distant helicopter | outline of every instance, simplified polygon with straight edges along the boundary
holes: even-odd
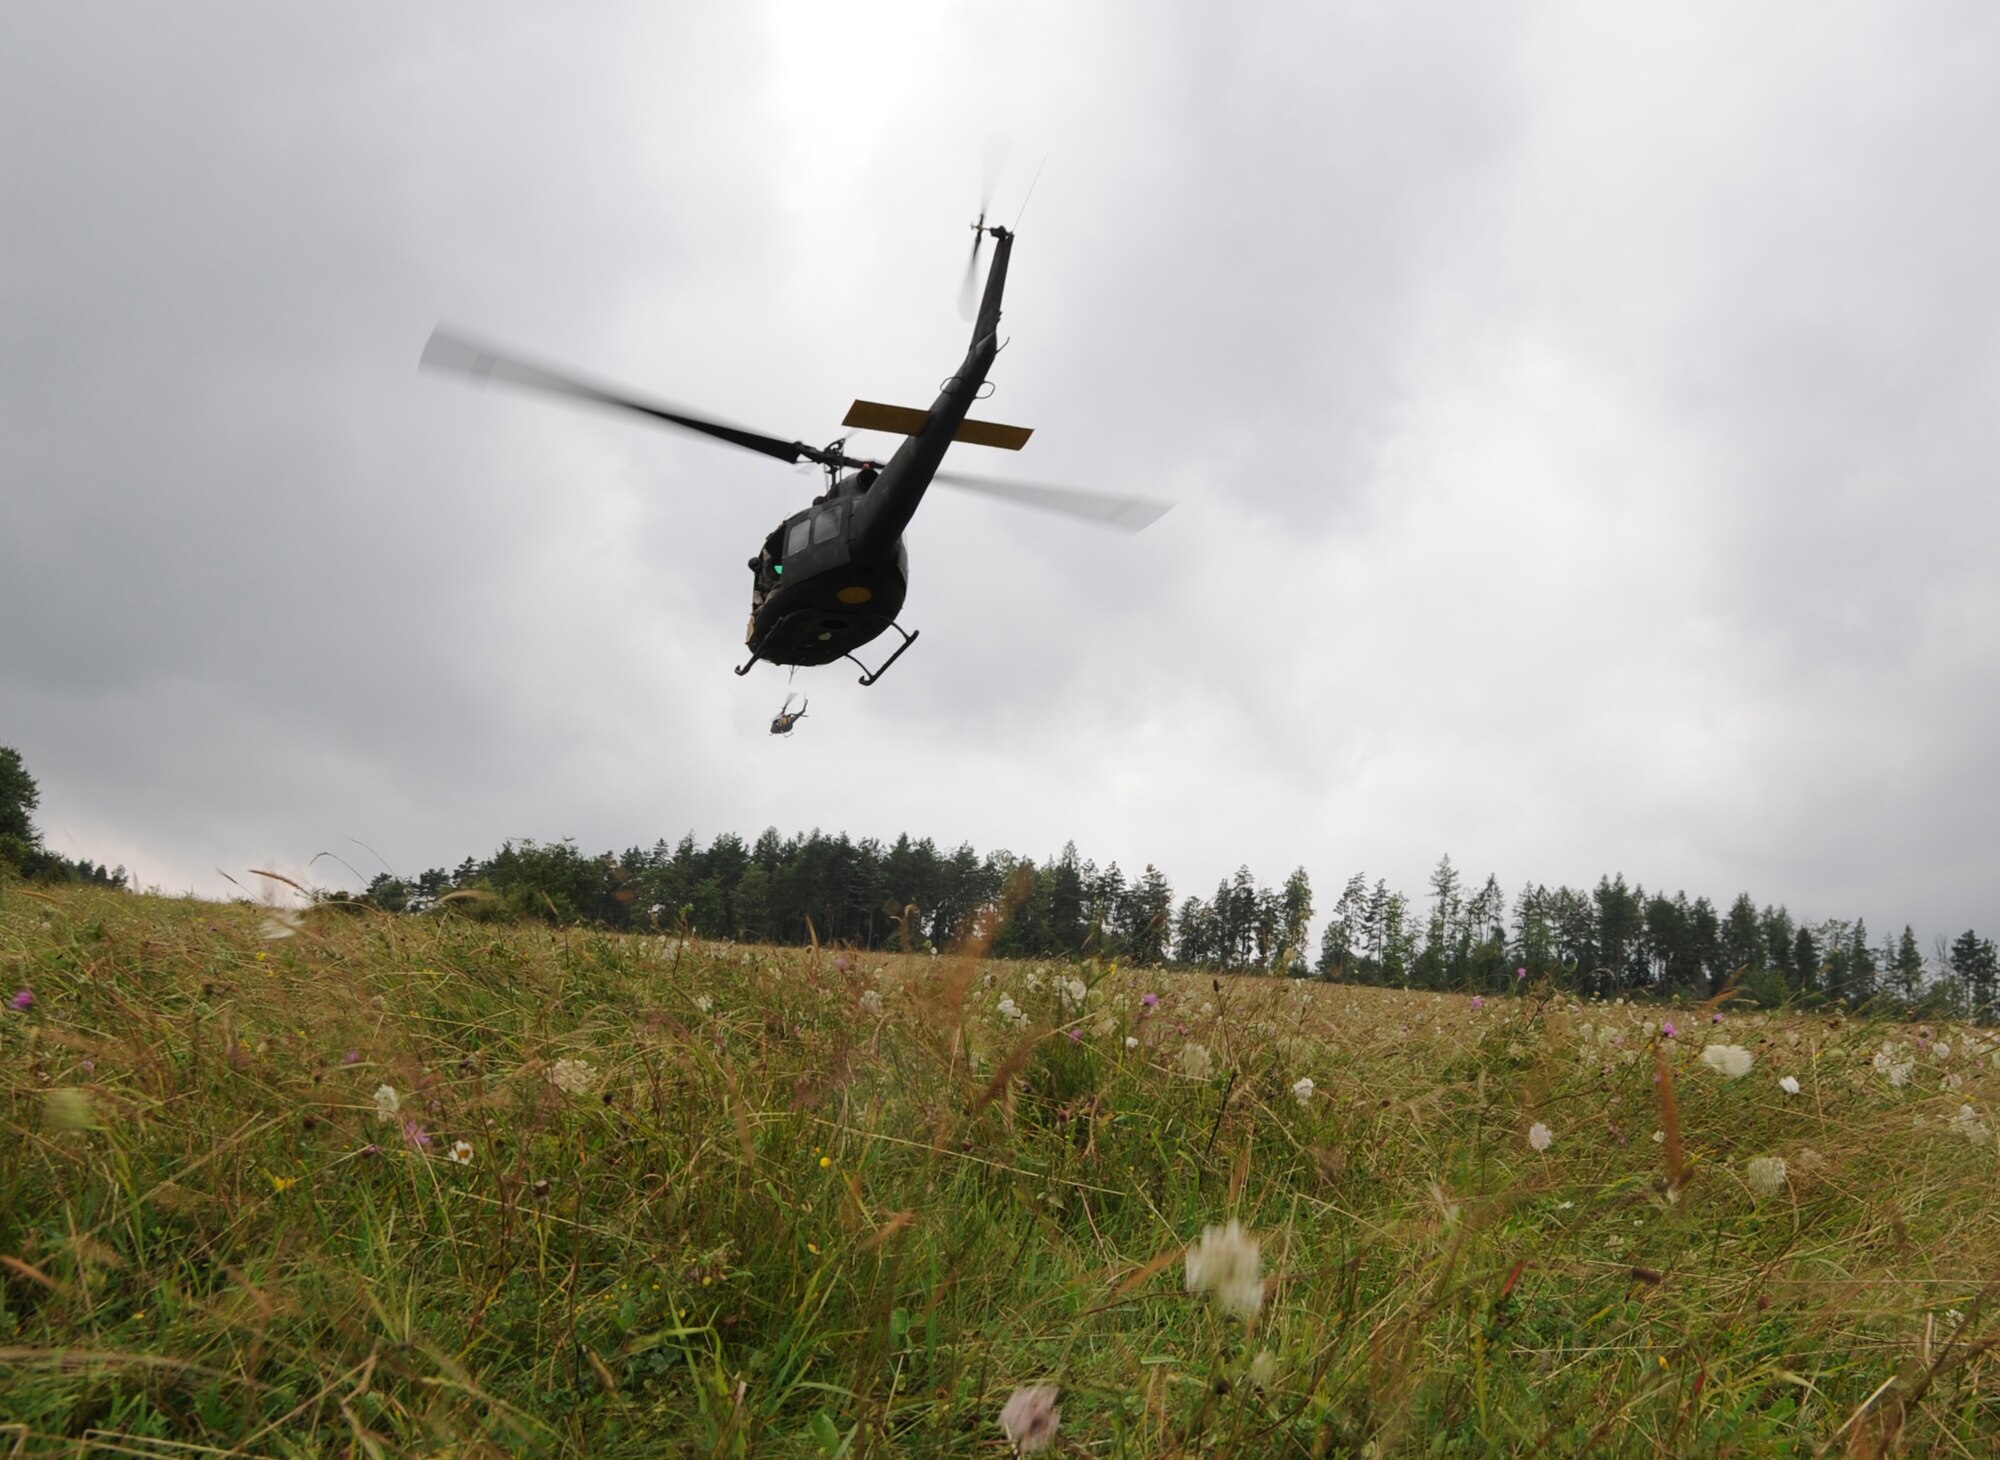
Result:
[[[1001,345],[996,334],[1014,231],[986,223],[984,211],[976,222],[962,305],[968,309],[979,256],[987,236],[996,242],[967,353],[928,411],[856,400],[842,423],[853,429],[889,432],[907,437],[886,463],[848,456],[845,436],[822,448],[752,432],[509,355],[438,328],[422,352],[423,367],[507,383],[626,410],[792,463],[815,462],[825,471],[826,490],[772,531],[748,565],[754,576],[747,644],[751,657],[734,672],[745,675],[759,660],[789,666],[818,666],[845,657],[863,671],[859,684],[872,686],[919,636],[896,623],[908,590],[908,556],[901,537],[932,482],[1069,514],[1136,533],[1168,511],[1171,503],[939,471],[946,450],[954,441],[1018,451],[1032,435],[1030,429],[967,419]],[[893,628],[903,642],[872,672],[852,652]]]

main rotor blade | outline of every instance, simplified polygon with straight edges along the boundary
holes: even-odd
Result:
[[[812,448],[702,417],[691,415],[662,403],[652,402],[527,361],[506,355],[451,333],[441,326],[430,336],[420,359],[421,367],[463,375],[481,382],[495,379],[519,386],[632,412],[792,463],[813,455]]]
[[[1114,495],[1071,488],[939,471],[932,478],[936,483],[1026,505],[1078,517],[1132,533],[1143,530],[1171,510],[1173,503],[1140,497]]]

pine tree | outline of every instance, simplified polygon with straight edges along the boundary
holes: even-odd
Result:
[[[1889,964],[1890,982],[1893,990],[1906,1007],[1912,1008],[1916,1005],[1923,986],[1925,971],[1925,961],[1918,941],[1911,927],[1906,925],[1896,945],[1894,958]]]

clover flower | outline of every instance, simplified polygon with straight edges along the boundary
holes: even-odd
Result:
[[[37,1001],[32,990],[24,987],[16,992],[9,1001],[10,1007],[19,1012],[26,1012],[32,1009]]]
[[[565,1058],[554,1062],[548,1077],[555,1086],[566,1094],[579,1096],[587,1092],[595,1079],[595,1072],[588,1062],[580,1059]]]
[[[1244,1231],[1239,1221],[1232,1219],[1223,1227],[1206,1227],[1200,1242],[1188,1248],[1185,1255],[1186,1287],[1190,1293],[1208,1292],[1221,1311],[1249,1320],[1260,1312],[1264,1299],[1259,1241]]]
[[[1044,1384],[1017,1388],[999,1413],[999,1423],[1004,1435],[1019,1456],[1037,1453],[1050,1447],[1060,1421],[1060,1410],[1057,1404],[1058,1391],[1056,1386]]]
[[[1484,1008],[1485,1001],[1482,995],[1474,995],[1470,1002],[1471,1008],[1476,1011]]]
[[[420,1121],[412,1119],[405,1122],[403,1126],[404,1137],[415,1149],[428,1149],[432,1143],[432,1138]]]
[[[879,1018],[884,1015],[884,1006],[882,997],[879,991],[870,988],[862,994],[859,1001],[859,1006],[862,1012],[870,1017]]]
[[[1778,1083],[1781,1090],[1788,1095],[1798,1095],[1801,1090],[1800,1082],[1794,1076],[1786,1075],[1781,1078]]]
[[[386,1122],[393,1121],[400,1111],[400,1098],[393,1086],[387,1084],[379,1085],[374,1093],[373,1098],[377,1118]]]
[[[1159,995],[1155,992],[1147,992],[1142,997],[1142,1005],[1149,1010],[1157,1007],[1159,1002]]]
[[[1878,1051],[1871,1061],[1873,1068],[1887,1078],[1892,1087],[1901,1087],[1907,1082],[1914,1068],[1914,1059],[1908,1056],[1904,1048],[1893,1043],[1885,1043]]]
[[[698,1012],[706,1014],[711,1011],[713,1001],[707,994],[696,995],[693,1002]]]
[[[1788,1174],[1787,1164],[1782,1157],[1760,1156],[1751,1159],[1747,1164],[1747,1181],[1753,1192],[1760,1197],[1768,1198],[1774,1196],[1785,1187]]]
[[[1953,1130],[1974,1146],[1984,1145],[1991,1132],[1971,1104],[1963,1104],[1948,1123]]]
[[[1140,1042],[1136,1036],[1127,1035],[1124,1041],[1126,1050],[1136,1050],[1139,1046]]]
[[[1178,1059],[1182,1072],[1193,1079],[1206,1079],[1212,1074],[1212,1059],[1209,1051],[1204,1044],[1190,1042],[1182,1047]]]
[[[1305,1076],[1296,1081],[1291,1088],[1291,1092],[1296,1101],[1302,1106],[1309,1106],[1316,1089],[1315,1083],[1310,1076]]]
[[[1020,1009],[1011,996],[1003,996],[999,1001],[997,1009],[1001,1016],[1015,1023],[1025,1023],[1027,1018],[1026,1013]]]
[[[1725,1078],[1736,1078],[1748,1073],[1754,1063],[1754,1054],[1739,1045],[1706,1045],[1701,1052],[1701,1060]]]
[[[258,929],[260,937],[268,941],[287,939],[295,935],[303,925],[302,915],[294,910],[274,909],[260,920]]]
[[[1553,1137],[1550,1128],[1542,1122],[1536,1122],[1530,1128],[1527,1141],[1535,1152],[1546,1152],[1551,1146]]]
[[[1084,1004],[1088,993],[1087,985],[1081,980],[1073,977],[1058,983],[1058,989],[1066,1005],[1079,1008]]]

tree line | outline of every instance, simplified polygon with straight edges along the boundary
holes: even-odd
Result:
[[[1475,887],[1443,856],[1419,901],[1357,873],[1346,881],[1313,950],[1314,891],[1302,866],[1274,889],[1242,867],[1207,897],[1176,898],[1168,878],[1152,864],[1135,877],[1083,857],[1072,842],[1042,861],[902,835],[892,841],[768,829],[752,843],[725,832],[703,847],[694,838],[586,856],[571,842],[509,841],[491,856],[405,878],[385,871],[357,899],[391,911],[417,913],[450,906],[475,916],[524,917],[634,931],[679,931],[751,942],[942,950],[982,924],[995,957],[1119,959],[1134,964],[1270,973],[1439,991],[1504,992],[1534,982],[1589,995],[1710,997],[1733,984],[1760,1002],[1885,1003],[1912,1012],[2000,1022],[2000,949],[1973,929],[1925,948],[1909,925],[1876,943],[1862,919],[1807,922],[1742,892],[1726,905],[1604,877],[1590,890],[1530,883],[1509,899],[1491,874]],[[0,745],[0,871],[34,879],[123,886],[125,872],[48,853],[31,819],[39,793],[18,752]]]
[[[1073,842],[1043,861],[901,836],[891,843],[819,832],[786,837],[769,828],[752,844],[726,832],[704,847],[693,839],[589,857],[570,843],[507,842],[493,857],[404,881],[385,872],[369,886],[368,899],[391,909],[420,911],[464,891],[489,900],[494,912],[625,929],[681,930],[748,941],[943,950],[985,916],[999,928],[989,947],[999,957],[1116,958],[1134,964],[1282,974],[1428,990],[1502,993],[1534,981],[1587,995],[1709,998],[1731,984],[1760,1002],[1889,1003],[1906,1010],[1992,1021],[2000,1018],[2000,949],[1973,930],[1925,950],[1911,926],[1876,943],[1862,919],[1807,922],[1742,892],[1723,908],[1706,897],[1649,890],[1614,873],[1589,890],[1531,883],[1510,899],[1493,876],[1471,885],[1445,855],[1431,875],[1422,903],[1360,873],[1348,878],[1313,949],[1314,889],[1303,867],[1272,889],[1244,866],[1207,896],[1176,900],[1167,876],[1150,863],[1137,878],[1082,857]]]

